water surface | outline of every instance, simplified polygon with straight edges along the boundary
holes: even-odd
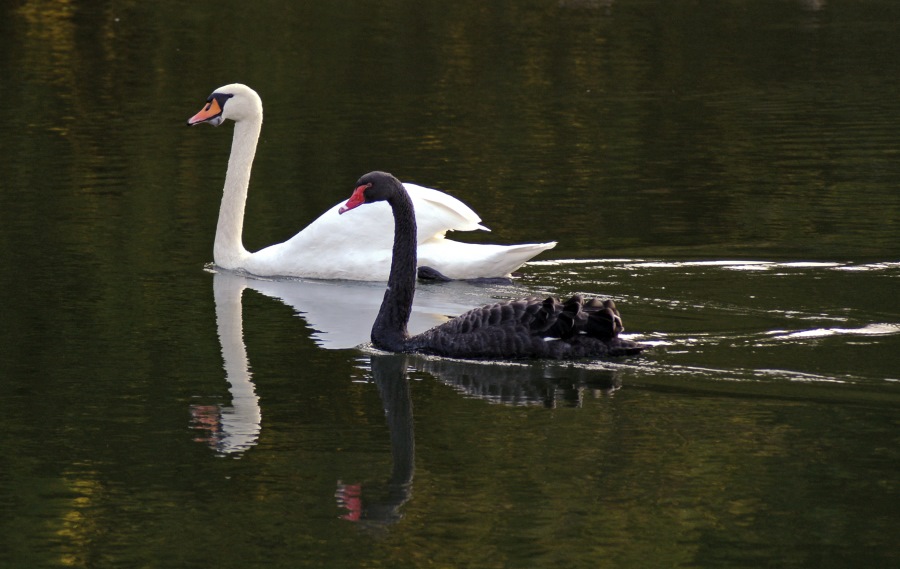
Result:
[[[0,565],[6,567],[618,567],[685,566],[887,567],[898,564],[900,352],[900,171],[899,6],[887,1],[660,2],[656,1],[372,2],[354,0],[328,3],[14,2],[0,6],[0,115],[7,132],[0,140],[0,256],[4,297],[0,378]],[[560,241],[509,285],[453,283],[421,285],[412,327],[417,330],[485,301],[534,294],[598,294],[616,299],[629,336],[652,345],[646,356],[605,361],[480,363],[381,354],[363,345],[382,290],[379,284],[254,279],[205,269],[209,261],[232,126],[184,128],[213,88],[238,80],[254,87],[264,99],[265,121],[250,190],[244,242],[251,251],[285,239],[349,193],[359,175],[374,168],[453,193],[476,209],[493,232],[458,238],[486,242]]]

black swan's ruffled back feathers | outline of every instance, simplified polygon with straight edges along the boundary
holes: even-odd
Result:
[[[619,314],[611,300],[603,301],[595,298],[585,301],[579,294],[564,302],[552,297],[546,299],[532,298],[492,304],[471,310],[441,325],[408,340],[407,350],[449,357],[470,358],[570,358],[626,355],[639,353],[644,347],[639,344],[618,338],[618,333],[624,329]]]

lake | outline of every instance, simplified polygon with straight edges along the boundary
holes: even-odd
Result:
[[[0,567],[473,567],[890,567],[900,563],[900,47],[900,4],[889,0],[621,1],[614,0],[242,2],[92,2],[44,0],[0,5],[0,114],[7,132],[0,140],[0,283],[5,293],[0,331]],[[479,243],[560,242],[507,283],[420,283],[411,327],[417,332],[480,303],[522,296],[588,294],[616,299],[628,336],[652,346],[640,357],[569,362],[474,362],[378,352],[365,344],[384,284],[253,278],[211,267],[212,245],[233,126],[185,128],[216,86],[244,82],[262,95],[265,117],[248,199],[243,241],[250,251],[285,240],[351,192],[358,177],[375,168],[453,194],[474,208],[492,231],[452,236]]]

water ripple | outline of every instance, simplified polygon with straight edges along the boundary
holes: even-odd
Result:
[[[878,336],[891,335],[900,333],[900,324],[890,323],[874,323],[857,328],[819,328],[804,330],[793,331],[779,330],[773,330],[768,332],[775,340],[785,340],[815,338],[819,338],[831,336],[842,335]]]

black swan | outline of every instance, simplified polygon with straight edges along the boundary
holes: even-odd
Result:
[[[371,333],[371,341],[376,348],[392,352],[413,352],[458,358],[497,359],[549,358],[558,359],[639,354],[646,346],[617,337],[623,329],[622,321],[612,300],[586,299],[577,295],[564,302],[551,297],[546,299],[534,298],[496,303],[471,310],[447,322],[410,338],[407,329],[415,288],[417,255],[416,246],[416,222],[412,201],[400,181],[386,172],[370,172],[359,179],[351,197],[338,212],[342,214],[363,204],[385,201],[392,207],[395,224],[392,258],[387,288]]]

